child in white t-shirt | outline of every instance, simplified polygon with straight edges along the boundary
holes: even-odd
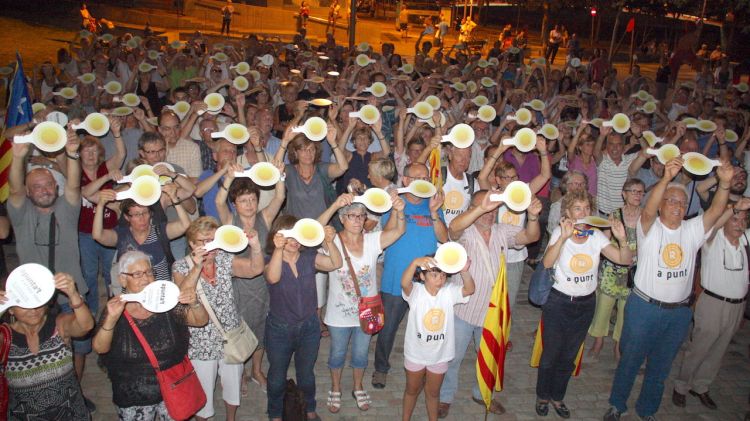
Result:
[[[464,284],[447,283],[447,274],[436,267],[438,263],[431,257],[420,257],[415,259],[404,272],[401,280],[402,296],[409,303],[410,309],[405,335],[404,358],[407,380],[403,398],[403,420],[410,419],[420,393],[424,384],[428,416],[430,421],[437,420],[439,393],[448,364],[454,357],[455,353],[453,308],[455,304],[468,302],[468,297],[474,293],[475,287],[474,281],[468,271],[469,261],[460,273]],[[428,269],[419,272],[419,279],[424,283],[413,283],[413,275],[419,267]]]

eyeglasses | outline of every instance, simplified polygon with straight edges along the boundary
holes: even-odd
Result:
[[[736,267],[737,260],[737,254],[731,254],[730,257],[731,263],[735,263],[732,268],[727,266],[727,249],[725,246],[723,249],[723,266],[725,270],[730,271],[740,271],[744,270],[744,257],[743,259],[744,252],[739,253],[739,268]]]
[[[152,155],[161,153],[166,151],[165,147],[160,149],[154,150],[145,150],[144,148],[143,152],[148,155]]]
[[[125,272],[121,272],[121,274],[131,277],[135,279],[140,279],[146,277],[154,277],[152,269],[147,271],[138,271],[130,273]]]
[[[645,194],[645,191],[641,190],[631,189],[625,189],[624,192],[629,193],[636,195],[641,195]]]
[[[680,200],[672,198],[666,198],[665,201],[668,205],[673,206],[678,206],[682,208],[686,208],[687,206],[687,202],[685,201]]]
[[[345,214],[344,216],[350,221],[364,221],[367,217],[367,215],[365,214]]]
[[[513,175],[515,176],[499,176],[500,179],[504,180],[508,180],[515,181],[519,180],[519,176],[517,175]]]

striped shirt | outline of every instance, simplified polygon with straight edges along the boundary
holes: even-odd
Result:
[[[186,172],[188,177],[193,178],[197,178],[201,175],[202,169],[200,149],[196,143],[188,139],[179,139],[174,146],[167,146],[167,162],[176,164],[182,167]]]
[[[602,160],[598,166],[597,195],[597,206],[600,212],[608,215],[616,209],[623,206],[622,188],[628,177],[628,169],[631,162],[637,157],[637,153],[623,155],[619,166],[604,151]]]
[[[523,227],[505,224],[493,224],[491,231],[489,246],[484,240],[475,225],[469,226],[463,233],[458,242],[464,246],[472,261],[469,271],[475,282],[475,291],[466,304],[457,304],[454,309],[454,314],[459,318],[474,326],[483,326],[491,295],[499,269],[501,253],[511,247],[516,247],[516,235],[521,231]],[[454,274],[452,282],[461,283],[460,274]]]

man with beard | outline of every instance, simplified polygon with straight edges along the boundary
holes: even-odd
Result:
[[[738,202],[743,196],[744,192],[747,187],[747,171],[740,167],[734,167],[734,173],[731,180],[729,194],[729,202]],[[701,200],[701,207],[704,209],[708,208],[715,193],[718,180],[716,176],[700,181],[695,188]]]
[[[35,168],[25,175],[26,159],[30,149],[30,143],[14,143],[12,147],[13,157],[9,175],[10,195],[8,201],[8,212],[16,238],[16,249],[20,264],[35,263],[45,266],[53,273],[63,272],[71,275],[75,281],[79,295],[84,295],[89,291],[81,271],[78,243],[78,222],[81,205],[80,183],[81,169],[78,152],[80,140],[73,130],[69,129],[64,153],[67,169],[63,197],[58,200],[58,186],[50,170],[43,168]],[[85,365],[85,355],[91,352],[90,338],[81,341],[73,340],[74,362],[77,378],[81,379]],[[63,312],[72,312],[68,298],[63,294],[57,294],[57,302],[61,307]],[[90,400],[84,398],[89,411],[94,412],[96,407]],[[84,299],[78,306],[86,306],[86,300]],[[70,123],[78,124],[78,120]]]

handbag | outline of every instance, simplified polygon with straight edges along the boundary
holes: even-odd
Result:
[[[3,336],[3,340],[0,344],[0,421],[7,421],[8,407],[9,402],[8,385],[7,380],[5,376],[5,372],[7,365],[12,338],[12,332],[10,328],[7,324],[0,324],[0,331]]]
[[[541,260],[537,265],[537,266],[530,279],[528,296],[531,303],[538,306],[543,306],[546,302],[553,285],[555,282],[553,268],[545,268]]]
[[[197,284],[196,291],[201,301],[212,322],[216,327],[224,339],[224,359],[227,364],[240,364],[245,362],[253,353],[258,346],[258,342],[257,338],[244,320],[240,317],[240,325],[236,328],[229,331],[225,331],[222,326],[211,306],[200,283]],[[194,264],[188,255],[185,259],[190,270]]]
[[[179,421],[188,419],[200,410],[207,402],[206,396],[195,371],[187,355],[186,354],[181,362],[165,370],[160,369],[156,356],[129,313],[125,309],[123,313],[147,355],[150,363],[155,370],[163,400],[170,416]]]
[[[210,305],[203,289],[199,283],[197,290],[199,297],[211,320],[224,339],[224,359],[227,364],[242,364],[249,358],[258,346],[258,341],[256,337],[244,320],[240,317],[240,324],[237,328],[227,331],[223,329],[218,319]]]
[[[384,308],[380,294],[370,297],[362,297],[359,286],[359,282],[348,252],[340,235],[339,236],[344,256],[348,266],[350,276],[353,281],[356,294],[358,298],[358,310],[360,326],[363,332],[369,335],[375,334],[383,328],[384,324]]]

